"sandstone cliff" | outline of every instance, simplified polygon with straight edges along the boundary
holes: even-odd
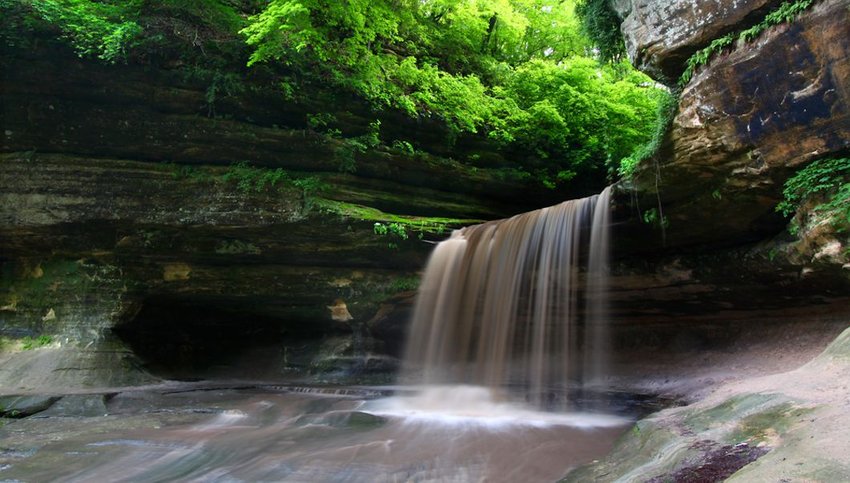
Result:
[[[784,230],[788,221],[774,211],[781,199],[784,183],[794,172],[815,159],[846,156],[850,143],[850,49],[850,4],[845,0],[819,1],[792,22],[773,26],[752,42],[739,42],[702,66],[681,91],[677,111],[656,155],[641,165],[633,179],[619,184],[620,252],[652,252],[647,248],[665,246],[668,253],[738,253],[721,265],[721,271],[731,263],[741,263],[740,276],[762,278],[766,286],[781,273],[787,273],[782,286],[811,275],[815,269],[841,294],[845,289],[848,277],[846,249],[843,256],[825,257],[820,253],[849,245],[839,219],[834,227],[823,223],[812,238],[803,229],[797,242]],[[614,3],[626,17],[622,27],[629,46],[644,45],[629,52],[637,64],[668,65],[670,70],[661,79],[676,78],[684,69],[685,54],[704,47],[711,37],[729,30],[742,31],[764,14],[765,2],[705,2],[673,4],[635,1]],[[691,268],[705,267],[704,262],[693,262]]]

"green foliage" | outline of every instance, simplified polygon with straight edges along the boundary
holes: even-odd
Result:
[[[388,227],[389,229],[389,233],[397,236],[404,241],[408,239],[407,229],[406,231],[405,225],[398,223],[390,223]]]
[[[835,226],[850,225],[850,158],[836,158],[819,160],[811,163],[792,177],[787,180],[783,191],[784,200],[777,205],[776,210],[787,217],[796,211],[802,203],[815,197],[820,197],[826,200],[816,206],[813,211],[832,219]],[[794,233],[799,227],[793,223],[790,228]]]
[[[407,240],[409,237],[407,231],[406,224],[394,222],[387,224],[376,222],[373,228],[374,233],[381,236],[395,236],[402,240]]]
[[[362,154],[381,145],[380,134],[380,120],[374,120],[369,125],[369,131],[363,135],[344,139],[337,149],[338,167],[339,171],[345,173],[353,173],[357,171],[356,156]]]
[[[375,120],[369,123],[369,130],[366,134],[361,137],[362,142],[367,146],[371,148],[376,147],[381,144],[380,136],[381,120]]]
[[[470,219],[462,219],[435,217],[417,217],[391,214],[366,206],[327,199],[318,198],[314,201],[322,212],[338,215],[345,218],[351,218],[363,221],[373,222],[373,230],[376,235],[388,235],[392,233],[390,226],[395,224],[396,236],[400,237],[401,227],[405,234],[409,237],[409,233],[442,235],[451,227],[456,227],[479,223],[484,220]]]
[[[448,144],[465,133],[479,133],[493,140],[515,160],[500,167],[528,175],[546,187],[555,188],[584,173],[600,174],[650,141],[661,94],[652,82],[625,63],[601,64],[597,58],[616,59],[623,57],[597,40],[600,56],[590,52],[591,41],[582,34],[581,21],[594,23],[598,31],[618,32],[617,21],[601,1],[582,0],[576,13],[576,0],[353,0],[339,3],[322,0],[270,0],[266,2],[227,0],[0,0],[4,23],[0,33],[38,27],[69,41],[80,55],[96,57],[108,62],[176,60],[186,80],[204,86],[207,115],[214,117],[221,99],[241,94],[247,89],[239,64],[262,71],[255,77],[278,87],[287,100],[323,99],[312,106],[354,97],[367,101],[377,118],[387,111],[400,111],[417,120],[429,119],[445,127]],[[310,129],[341,139],[336,156],[340,172],[356,172],[359,155],[382,145],[380,125],[376,123],[365,134],[342,133],[343,125],[327,112],[313,112],[304,119]],[[260,174],[237,167],[230,176],[246,192],[282,180],[282,174]],[[391,146],[407,154],[416,154],[412,145],[401,140]]]
[[[654,129],[648,142],[639,146],[629,155],[621,159],[619,164],[618,173],[622,178],[630,178],[641,163],[655,156],[659,149],[674,117],[678,106],[678,94],[659,90],[657,93],[659,99],[656,108]]]
[[[797,209],[802,201],[814,195],[840,191],[850,175],[850,158],[819,160],[811,163],[792,177],[787,180],[783,191],[784,200],[775,208],[784,215],[789,216]]]
[[[234,96],[244,92],[245,88],[239,75],[235,73],[216,70],[205,93],[205,100],[207,104],[207,115],[210,117],[216,117],[216,101],[225,98]]]
[[[0,13],[3,19],[0,29],[0,39],[9,46],[27,47],[34,39],[46,34],[66,41],[82,57],[96,58],[108,63],[131,61],[151,62],[155,59],[177,60],[188,69],[204,66],[208,68],[221,69],[237,56],[242,57],[245,46],[237,32],[247,23],[240,9],[249,7],[255,3],[229,0],[0,0]]]
[[[421,115],[428,117],[436,115],[443,119],[453,132],[475,132],[488,121],[493,114],[495,100],[488,94],[487,89],[478,76],[472,75],[455,75],[448,73],[433,65],[421,63],[413,56],[404,59],[393,67],[387,78],[388,82],[380,86],[383,92],[372,100],[379,104],[399,109],[414,117]]]
[[[605,61],[618,62],[622,61],[625,55],[625,43],[620,28],[621,21],[617,14],[610,5],[610,0],[584,0],[577,6],[576,11],[581,19],[582,31],[592,42],[598,51],[599,57]]]
[[[336,122],[336,118],[333,114],[327,113],[312,113],[307,115],[307,123],[310,129],[317,131],[323,131],[329,128],[329,126]]]
[[[570,179],[578,173],[593,167],[599,169],[607,165],[616,165],[635,150],[651,141],[652,131],[659,113],[657,105],[667,93],[657,88],[642,74],[630,73],[623,75],[617,66],[601,66],[592,59],[576,57],[557,65],[546,62],[532,61],[517,69],[510,81],[501,91],[514,108],[506,110],[500,128],[492,131],[491,135],[507,140],[514,146],[536,154],[538,162],[529,166],[536,177],[553,185]]]
[[[26,351],[27,350],[31,350],[49,345],[53,342],[52,337],[47,335],[41,335],[34,339],[28,336],[23,338],[21,341],[21,349]]]
[[[179,165],[172,163],[163,163],[163,167],[171,172],[174,179],[198,183],[217,183],[234,184],[237,190],[245,194],[266,192],[285,185],[300,189],[305,200],[309,203],[313,197],[320,194],[328,189],[328,185],[316,176],[302,176],[294,175],[281,168],[274,169],[252,166],[245,161],[241,161],[231,165],[223,171],[213,168],[204,168],[187,165]]]
[[[794,21],[798,15],[812,6],[816,0],[796,0],[792,2],[784,2],[774,10],[765,16],[761,22],[745,30],[738,32],[733,32],[714,40],[706,47],[693,54],[686,63],[686,68],[679,81],[680,86],[687,84],[691,79],[697,68],[707,64],[713,57],[732,45],[736,42],[749,42],[760,36],[764,31],[773,26]]]
[[[304,197],[307,198],[318,195],[327,190],[330,187],[317,176],[308,176],[306,177],[294,178],[290,180],[294,186],[302,190]]]
[[[659,227],[663,229],[669,227],[669,221],[667,217],[663,216],[658,208],[652,208],[643,212],[642,221],[647,224],[652,225]]]
[[[406,223],[393,222],[386,224],[380,222],[376,222],[373,227],[373,230],[376,235],[389,237],[392,240],[387,243],[389,248],[398,248],[398,241],[404,241],[409,239]]]
[[[388,226],[384,224],[377,221],[374,225],[373,230],[376,235],[383,236],[387,235],[389,232]]]
[[[0,9],[6,22],[6,17],[22,19],[31,28],[35,28],[39,22],[48,24],[58,29],[61,37],[69,41],[79,55],[95,57],[110,63],[125,59],[127,49],[142,32],[142,28],[136,21],[125,19],[128,9],[125,2],[111,1],[95,2],[87,0],[31,0],[24,2],[15,2],[5,1],[0,4]],[[13,5],[18,3],[18,9]]]
[[[416,151],[414,147],[410,142],[401,140],[394,140],[392,144],[392,148],[401,152],[408,155],[413,155]]]
[[[235,182],[238,190],[244,193],[254,192],[259,193],[269,188],[273,188],[280,182],[290,180],[287,172],[281,168],[273,169],[268,169],[250,166],[247,162],[241,161],[231,165],[221,177],[221,180],[225,182]]]
[[[439,118],[449,129],[450,139],[464,132],[484,134],[531,161],[524,169],[550,188],[567,181],[579,173],[614,164],[650,140],[660,96],[652,82],[623,63],[605,66],[585,56],[589,43],[581,34],[574,1],[514,0],[435,0],[422,2],[411,0],[380,0],[331,3],[317,0],[272,0],[242,32],[253,50],[248,65],[261,63],[280,64],[302,73],[301,83],[319,85],[338,91],[351,92],[368,100],[376,110],[397,109],[415,118]],[[352,172],[356,169],[355,157],[373,144],[362,137],[348,139],[338,153],[341,171]],[[307,119],[312,129],[323,129],[331,123],[317,113]],[[597,4],[590,2],[582,4],[587,17],[596,17]],[[287,95],[292,95],[292,84],[287,82]]]
[[[195,27],[193,35],[200,35],[198,28],[201,27],[211,31],[225,32],[233,34],[237,34],[239,30],[245,26],[245,20],[238,9],[244,3],[236,0],[130,0],[124,4],[133,5],[140,16],[150,15],[163,16],[175,19],[180,19]],[[193,39],[197,42],[202,39]]]
[[[391,293],[408,292],[417,290],[421,282],[419,277],[415,276],[410,276],[408,277],[399,277],[394,279],[387,288],[387,292]]]

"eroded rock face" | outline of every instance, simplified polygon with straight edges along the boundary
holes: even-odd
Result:
[[[850,42],[850,2],[846,0],[829,0],[817,4],[793,22],[769,29],[759,39],[713,59],[708,66],[698,71],[682,93],[678,112],[655,163],[647,163],[635,178],[636,192],[647,195],[641,204],[644,210],[660,206],[667,220],[666,241],[669,246],[708,243],[739,243],[779,232],[786,222],[774,212],[775,205],[781,200],[783,184],[795,169],[814,159],[841,155],[850,148]]]
[[[255,166],[321,175],[339,200],[366,205],[393,213],[485,219],[495,218],[559,202],[569,194],[552,190],[542,190],[526,181],[506,179],[502,171],[505,161],[493,146],[481,146],[486,139],[461,139],[454,148],[446,147],[445,133],[412,120],[385,119],[380,130],[385,141],[415,135],[422,147],[413,153],[384,148],[360,152],[345,141],[364,132],[375,115],[354,100],[314,99],[308,105],[285,101],[278,91],[246,74],[244,93],[210,100],[208,84],[187,80],[193,72],[173,71],[163,67],[127,65],[111,66],[80,58],[46,38],[30,50],[7,48],[0,62],[0,108],[4,125],[0,137],[0,152],[30,152],[61,154],[89,159],[100,158],[195,166],[228,166],[243,160]],[[310,113],[332,111],[347,133],[337,137],[308,127]],[[449,158],[462,159],[469,157],[493,160],[494,165],[483,164],[473,169]]]
[[[612,0],[612,5],[623,21],[621,28],[624,34],[628,55],[634,65],[655,79],[670,85],[675,83],[684,70],[685,61],[696,51],[706,46],[713,40],[731,31],[742,30],[759,21],[766,11],[782,3],[776,0]]]

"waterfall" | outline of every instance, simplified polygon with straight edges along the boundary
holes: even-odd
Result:
[[[428,262],[418,296],[405,356],[404,377],[426,385],[471,384],[502,392],[508,390],[523,392],[528,401],[540,407],[552,407],[564,402],[568,389],[604,377],[608,344],[607,328],[610,188],[606,188],[601,194],[458,230],[436,247]],[[553,394],[560,394],[560,401],[553,402]]]

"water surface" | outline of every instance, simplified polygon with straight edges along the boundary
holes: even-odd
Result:
[[[0,479],[15,481],[289,481],[296,482],[495,481],[556,481],[576,466],[603,456],[629,423],[627,418],[591,413],[549,413],[498,400],[485,388],[466,386],[448,386],[419,391],[394,388],[399,395],[386,398],[387,388],[350,388],[342,390],[305,387],[283,387],[126,392],[115,395],[107,403],[108,416],[32,418],[10,422],[0,430]]]

